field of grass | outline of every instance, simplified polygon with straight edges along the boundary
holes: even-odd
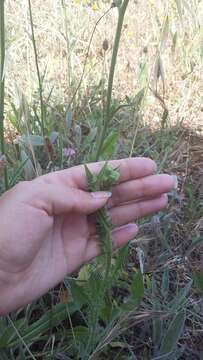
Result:
[[[65,279],[63,283],[36,302],[5,317],[0,317],[0,360],[54,359],[59,360],[78,359],[148,360],[203,360],[203,77],[203,0],[197,0],[117,0],[112,4],[107,0],[5,0],[5,61],[1,70],[5,83],[5,98],[1,80],[1,107],[0,194],[21,180],[30,180],[39,175],[97,159],[121,158],[131,156],[148,156],[157,162],[159,171],[178,175],[178,190],[169,194],[169,206],[165,211],[139,221],[140,231],[136,239],[115,254],[111,264],[112,273],[104,290],[101,286],[105,270],[103,258],[84,266],[79,273]],[[127,7],[122,26],[120,42],[117,57],[114,43],[118,19],[122,20],[122,8],[126,2]],[[111,88],[111,83],[114,63],[116,68]],[[1,51],[4,36],[1,25]],[[4,101],[4,123],[2,128],[2,114]]]

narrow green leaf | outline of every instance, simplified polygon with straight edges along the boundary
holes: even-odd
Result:
[[[94,192],[100,190],[97,186],[97,176],[94,176],[89,169],[85,163],[84,168],[85,166],[85,172],[88,184],[88,190],[92,192]]]
[[[68,129],[70,130],[72,126],[73,118],[73,114],[71,110],[68,110],[66,113],[65,119],[65,123]]]
[[[69,283],[71,287],[71,294],[73,298],[73,301],[76,307],[79,309],[85,304],[87,304],[89,300],[88,297],[85,292],[82,286],[79,286],[75,280],[69,280]]]
[[[176,347],[182,332],[184,324],[185,324],[186,314],[185,310],[182,310],[174,317],[169,326],[163,338],[160,350],[160,355],[166,354],[172,352]]]
[[[144,289],[143,276],[141,272],[139,270],[134,276],[132,281],[131,288],[131,295],[133,299],[134,302],[135,300],[135,303],[139,303],[142,299],[144,295]]]
[[[43,146],[44,144],[44,138],[42,136],[38,135],[23,135],[19,137],[18,138],[15,142],[20,145],[22,144],[27,146],[30,147],[30,145],[35,146]]]
[[[61,303],[56,305],[50,310],[45,313],[41,318],[29,326],[25,326],[22,322],[22,320],[14,322],[15,327],[17,328],[20,334],[24,341],[28,344],[39,338],[41,335],[50,330],[54,327],[60,324],[63,320],[67,318],[68,313],[71,314],[78,309],[74,303],[63,304]],[[19,341],[19,337],[14,331],[13,327],[8,326],[6,332],[2,337],[0,333],[0,349],[9,347],[13,347],[17,345]]]
[[[163,274],[162,279],[161,291],[164,298],[167,298],[169,289],[169,270],[170,269],[166,268]]]
[[[113,154],[116,144],[117,146],[118,137],[118,133],[114,131],[115,132],[110,133],[110,134],[105,141],[101,151],[101,156],[104,156],[105,154],[105,158],[110,158]]]
[[[194,283],[198,291],[203,294],[203,273],[198,271],[197,272],[193,272],[193,277]]]
[[[4,329],[1,329],[0,336],[0,349],[4,349],[7,348],[9,342],[16,339],[17,336],[16,335],[14,328],[11,326],[5,325],[4,323]],[[24,321],[25,323],[24,319],[20,319],[15,321],[15,326],[19,331],[22,327],[23,329]]]
[[[180,290],[176,297],[168,304],[169,309],[173,312],[178,310],[187,300],[187,298],[186,298],[192,286],[193,281],[190,281],[184,288]]]
[[[21,150],[20,154],[21,160],[24,165],[23,169],[25,180],[32,180],[35,176],[35,170],[33,164],[31,160],[24,150]]]
[[[26,158],[25,159],[22,163],[21,161],[21,163],[11,178],[9,182],[9,188],[15,185],[23,172],[24,168],[24,167],[26,163],[29,159],[28,157]]]
[[[157,317],[158,318],[153,319],[152,323],[153,325],[152,330],[153,328],[153,342],[154,346],[159,347],[160,345],[163,333],[163,321],[162,319]],[[159,301],[156,300],[156,297],[153,304],[153,309],[156,311],[160,311],[162,308],[159,302]]]

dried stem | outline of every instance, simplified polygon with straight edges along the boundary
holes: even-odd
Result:
[[[30,19],[31,30],[32,36],[32,41],[34,53],[35,61],[36,68],[38,81],[39,93],[40,102],[41,118],[41,125],[42,135],[45,136],[45,128],[44,124],[45,120],[45,116],[43,94],[43,82],[42,78],[40,74],[38,57],[37,48],[35,38],[34,26],[33,21],[32,11],[31,0],[28,0],[29,13]]]

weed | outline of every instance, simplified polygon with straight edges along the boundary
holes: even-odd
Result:
[[[105,255],[106,259],[105,272],[104,278],[106,283],[107,281],[110,270],[112,258],[112,245],[111,232],[113,228],[105,208],[101,208],[103,209],[98,210],[96,214],[96,222],[97,232],[100,238],[102,245],[102,249]],[[111,187],[118,181],[119,177],[119,172],[111,167],[107,162],[100,171],[98,175],[93,175],[90,171],[86,165],[85,166],[86,175],[88,180],[88,184],[89,190],[93,192],[103,190],[111,190]]]

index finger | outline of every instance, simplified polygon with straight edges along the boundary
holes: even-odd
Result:
[[[112,160],[107,162],[114,168],[118,168],[120,173],[120,177],[118,183],[120,183],[131,180],[140,178],[151,175],[156,171],[156,163],[152,160],[148,158],[140,157],[135,158],[129,158],[117,160]],[[86,191],[88,188],[84,165],[80,165],[71,168],[46,175],[46,177],[51,176],[53,180],[59,180],[66,184],[70,186],[77,187]],[[90,163],[86,165],[93,174],[97,174],[105,164],[105,160],[101,162]]]

